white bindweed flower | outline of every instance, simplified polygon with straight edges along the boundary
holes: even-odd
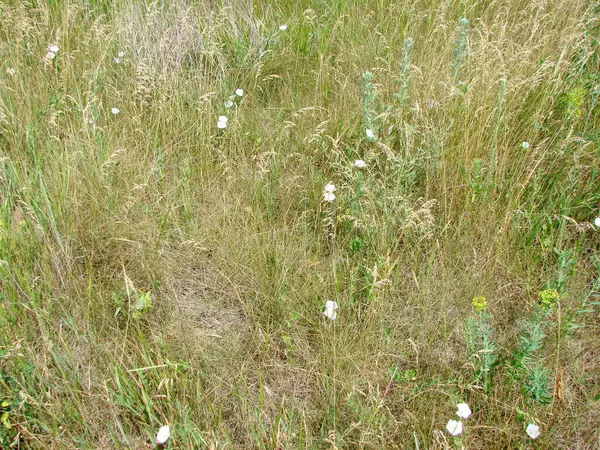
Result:
[[[228,119],[226,116],[219,116],[218,119],[217,123],[217,127],[220,129],[222,129],[226,128]]]
[[[224,105],[227,109],[228,108],[232,107],[234,103],[230,100],[226,100],[224,103]]]
[[[114,107],[111,108],[111,112],[113,115],[117,115],[121,112],[120,111],[118,108]]]
[[[449,420],[446,426],[447,431],[451,434],[451,435],[456,436],[460,435],[463,431],[463,426],[461,421]]]
[[[529,149],[530,147],[530,146],[529,142],[525,141],[521,143],[521,145],[523,149]]]
[[[288,25],[287,24],[283,24],[279,26],[279,30],[284,31],[288,28]]]
[[[535,439],[537,439],[541,434],[539,427],[539,426],[531,423],[527,425],[526,432],[530,438]]]
[[[239,88],[235,90],[235,95],[241,97],[243,97],[244,93],[244,90],[240,88]]]
[[[337,316],[337,314],[336,310],[338,309],[338,304],[334,301],[328,300],[327,302],[326,300],[325,310],[323,313],[325,316],[331,320],[335,320]]]
[[[369,128],[367,128],[365,132],[368,139],[375,139],[375,135],[373,131]]]
[[[600,228],[600,217],[596,217],[594,221],[594,224],[595,226]]]
[[[361,169],[366,167],[366,163],[362,160],[359,159],[354,161],[353,165],[358,168],[362,168]]]
[[[163,445],[169,439],[170,435],[170,429],[169,425],[165,425],[161,427],[160,428],[156,437],[156,443],[159,445]]]
[[[59,47],[57,45],[51,44],[53,45],[49,45],[47,49],[48,49],[48,51],[57,54],[59,50]]]
[[[124,57],[125,56],[125,52],[121,51],[120,53],[119,51],[117,56],[120,58]]]
[[[460,418],[465,419],[469,417],[472,413],[472,412],[468,404],[464,403],[460,403],[458,404],[457,405],[457,409],[456,413]]]
[[[336,198],[335,194],[332,192],[336,191],[336,187],[332,183],[328,183],[324,188],[324,191],[323,195],[324,201],[329,202],[333,202]]]
[[[48,51],[46,54],[46,59],[51,60],[53,60],[55,58],[56,54],[54,52]]]

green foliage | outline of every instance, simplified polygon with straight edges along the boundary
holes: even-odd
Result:
[[[132,314],[133,318],[138,319],[140,318],[151,309],[152,303],[152,297],[151,292],[141,292],[136,294],[137,298],[135,301],[134,309]]]
[[[381,102],[379,98],[377,90],[373,82],[374,78],[374,73],[367,71],[362,74],[362,110],[361,114],[363,123],[366,128],[371,129],[376,136],[378,135],[380,123],[379,116],[379,112],[381,109]]]
[[[461,69],[468,54],[468,44],[469,24],[469,20],[463,17],[459,21],[459,26],[453,52],[453,58],[450,66],[452,71],[452,79],[456,82],[461,73]]]
[[[528,395],[535,401],[541,403],[549,403],[552,397],[548,389],[548,379],[549,373],[548,369],[538,364],[536,364],[525,372],[525,389]]]
[[[397,106],[401,109],[403,108],[408,99],[408,94],[411,78],[411,58],[414,42],[412,38],[409,37],[404,40],[402,56],[399,66],[400,71],[398,81],[400,85],[400,92],[395,95]]]
[[[552,310],[558,301],[559,295],[555,289],[545,289],[539,293],[540,303],[534,302],[534,313],[523,325],[519,340],[519,347],[512,352],[511,367],[510,373],[513,381],[521,386],[525,395],[539,403],[548,403],[551,399],[551,395],[548,389],[549,370],[542,365],[547,337],[546,331],[556,327],[556,325],[551,317]]]
[[[471,195],[471,202],[473,203],[485,201],[490,191],[491,185],[486,176],[484,167],[481,159],[474,159],[471,163],[469,174],[469,184]]]
[[[489,394],[491,391],[494,375],[495,368],[498,361],[498,357],[493,337],[494,330],[490,323],[492,316],[483,308],[476,310],[475,314],[468,317],[465,326],[464,332],[467,345],[475,372],[475,383],[481,383],[485,393]]]

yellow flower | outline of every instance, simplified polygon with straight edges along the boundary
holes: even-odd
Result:
[[[548,289],[541,291],[539,295],[540,295],[542,306],[547,309],[552,307],[556,302],[557,301],[559,296],[558,292],[554,289]]]
[[[0,422],[6,429],[10,429],[12,426],[9,421],[9,414],[8,412],[4,412],[0,417]]]
[[[473,298],[472,303],[474,307],[477,311],[480,311],[484,309],[487,305],[487,301],[485,297],[479,296]]]

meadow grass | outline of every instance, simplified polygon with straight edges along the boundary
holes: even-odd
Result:
[[[164,448],[285,449],[599,448],[600,410],[600,228],[593,221],[600,213],[600,4],[585,0],[406,0],[190,1],[8,0],[0,8],[0,448],[152,449],[158,428],[168,423],[172,433]],[[474,411],[457,437],[444,429],[462,401]],[[322,314],[328,299],[339,304],[335,321]],[[526,434],[527,424],[539,425],[541,434],[535,441]],[[334,199],[323,197],[327,183],[335,184]],[[218,116],[227,116],[226,127],[218,128]]]

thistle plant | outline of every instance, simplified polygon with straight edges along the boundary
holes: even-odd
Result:
[[[493,327],[489,324],[492,317],[486,310],[487,305],[487,301],[485,297],[474,297],[472,303],[476,313],[468,318],[465,327],[465,337],[469,351],[470,351],[476,378],[474,382],[477,383],[481,382],[485,393],[489,395],[492,384],[493,376],[493,372],[498,361],[495,344],[493,340]]]

